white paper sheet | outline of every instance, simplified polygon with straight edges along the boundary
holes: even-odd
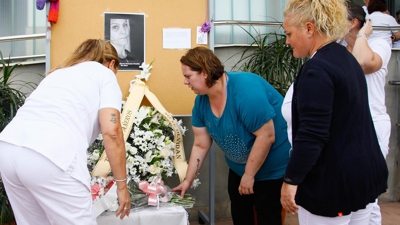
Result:
[[[208,33],[206,32],[202,32],[201,30],[201,26],[198,26],[197,29],[196,43],[199,44],[205,44],[206,46],[208,39]]]
[[[191,29],[189,28],[164,28],[163,31],[163,48],[166,49],[190,49],[191,47]]]

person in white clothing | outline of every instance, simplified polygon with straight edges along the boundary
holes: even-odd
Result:
[[[291,145],[292,145],[292,125],[291,120],[292,122],[291,115],[291,106],[293,94],[293,82],[287,91],[284,98],[281,109],[282,115],[286,121],[287,123],[287,127],[288,139]]]
[[[0,173],[16,219],[17,224],[36,224],[40,225],[55,224],[83,224],[87,225],[96,224],[90,190],[90,177],[87,167],[86,149],[102,131],[107,156],[111,166],[116,183],[119,206],[116,215],[122,219],[130,214],[130,198],[126,183],[126,167],[125,148],[120,120],[120,114],[122,95],[115,76],[120,62],[115,48],[107,41],[90,39],[83,42],[67,60],[49,73],[27,99],[14,118],[0,134]]]
[[[347,44],[346,48],[352,53],[360,64],[365,74],[367,83],[369,104],[374,125],[377,134],[378,140],[383,155],[386,159],[389,149],[389,142],[391,127],[390,118],[386,111],[385,100],[385,92],[384,88],[388,71],[387,67],[391,56],[391,47],[388,43],[385,37],[378,37],[370,38],[372,35],[372,28],[370,20],[367,19],[364,26],[365,15],[361,7],[350,2],[348,5],[350,31],[345,37]],[[376,201],[372,212],[370,224],[381,224],[381,218],[380,209]]]
[[[372,27],[381,28],[389,28],[399,26],[395,18],[389,14],[386,4],[384,0],[364,0],[365,5],[363,8],[366,14],[366,19],[370,19]],[[377,38],[386,40],[392,48],[393,41],[396,41],[396,36],[400,34],[400,30],[381,30],[375,29],[369,37],[371,40]]]

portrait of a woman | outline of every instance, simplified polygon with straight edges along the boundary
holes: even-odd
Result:
[[[105,40],[109,40],[116,50],[120,59],[120,66],[119,70],[140,70],[139,66],[144,62],[144,18],[144,14],[105,13]]]

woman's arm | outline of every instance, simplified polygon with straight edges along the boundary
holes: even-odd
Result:
[[[357,36],[353,49],[352,53],[359,63],[362,68],[364,72],[364,74],[370,74],[379,70],[382,66],[382,59],[377,53],[373,52],[368,43],[367,39],[372,32],[373,31],[372,26],[370,20],[367,20],[365,24],[360,30]]]
[[[199,127],[192,127],[194,134],[194,142],[190,156],[188,167],[185,180],[179,185],[170,191],[181,191],[181,197],[183,197],[190,186],[196,177],[198,172],[202,166],[205,158],[212,144],[212,140],[205,127],[197,128]]]
[[[128,208],[130,209],[130,198],[127,187],[126,180],[127,173],[126,172],[126,156],[125,145],[120,120],[120,113],[117,109],[111,108],[104,108],[99,110],[99,119],[101,130],[103,136],[103,140],[107,157],[114,175],[115,180],[123,180],[125,181],[116,181],[119,206],[116,215],[120,215],[121,220],[125,216],[129,216],[130,210],[125,210]]]
[[[395,33],[394,32],[392,38],[393,36],[393,42],[399,41],[400,39],[400,30]]]
[[[275,141],[274,124],[272,118],[260,128],[253,133],[256,137],[256,138],[247,161],[245,171],[241,179],[240,185],[238,190],[240,194],[253,194],[254,192],[253,187],[255,179],[254,178],[260,168],[266,159],[272,145]]]

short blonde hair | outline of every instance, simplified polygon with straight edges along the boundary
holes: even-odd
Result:
[[[297,27],[303,26],[307,22],[311,22],[315,25],[317,32],[321,35],[325,35],[331,40],[337,40],[343,37],[347,34],[349,30],[348,25],[348,19],[347,4],[346,0],[290,0],[287,4],[284,13],[284,17],[291,15],[289,23]]]

